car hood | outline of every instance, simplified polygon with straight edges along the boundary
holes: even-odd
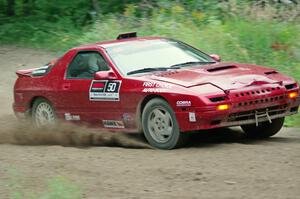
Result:
[[[282,83],[282,81],[289,78],[282,75],[273,69],[265,67],[253,65],[236,63],[217,63],[214,64],[196,67],[183,68],[177,70],[155,73],[149,76],[150,79],[178,85],[185,87],[191,87],[203,84],[211,84],[223,90],[230,90],[253,85],[262,84],[273,84]]]

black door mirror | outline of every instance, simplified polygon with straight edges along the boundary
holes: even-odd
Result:
[[[211,54],[210,57],[216,61],[219,62],[221,61],[221,57],[219,55],[215,54]]]

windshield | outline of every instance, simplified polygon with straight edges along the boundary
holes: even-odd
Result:
[[[164,39],[158,39],[156,40],[142,40],[120,43],[122,44],[111,46],[106,48],[107,52],[110,56],[115,64],[121,72],[123,74],[135,74],[131,72],[138,70],[142,72],[145,68],[144,72],[156,71],[148,69],[155,69],[166,68],[174,66],[189,66],[209,63],[213,63],[215,62],[212,58],[198,50],[195,49],[183,43],[177,41]]]

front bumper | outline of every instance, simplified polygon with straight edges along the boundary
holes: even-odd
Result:
[[[254,124],[258,122],[262,122],[291,115],[296,114],[298,110],[300,102],[300,97],[296,97],[298,98],[292,100],[284,98],[276,102],[277,103],[271,102],[257,105],[242,107],[235,107],[229,110],[225,111],[218,111],[210,107],[206,107],[190,109],[186,111],[179,111],[175,113],[181,130],[182,132],[209,129],[224,127],[237,126],[248,124]],[[194,113],[196,117],[196,122],[189,121],[189,115],[190,111]],[[267,113],[268,117],[261,117],[257,118],[256,115],[258,113]]]

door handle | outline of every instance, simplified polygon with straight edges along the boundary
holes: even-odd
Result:
[[[62,87],[63,90],[69,90],[71,86],[71,84],[69,83],[65,83],[67,84],[63,84]]]

